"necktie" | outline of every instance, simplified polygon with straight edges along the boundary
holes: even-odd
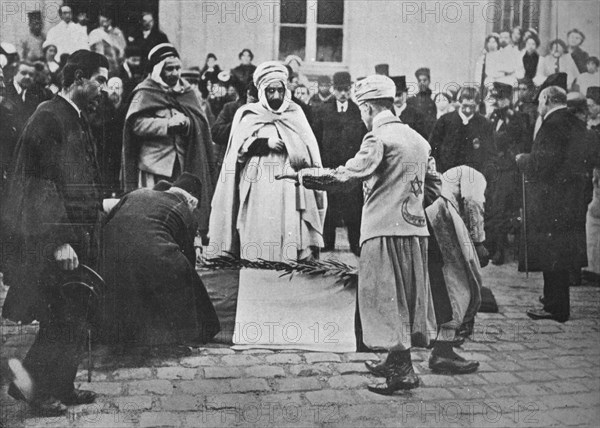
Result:
[[[555,62],[555,66],[554,71],[556,73],[558,73],[560,69],[559,62],[559,58],[556,58]]]

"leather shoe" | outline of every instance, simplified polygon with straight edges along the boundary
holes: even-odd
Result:
[[[90,404],[94,402],[97,396],[95,392],[87,390],[72,389],[74,390],[68,394],[61,399],[62,403],[66,405],[75,405]]]
[[[544,310],[545,309],[531,309],[526,311],[526,313],[531,319],[536,320],[548,319],[563,323],[569,319],[569,315],[564,315],[554,314]]]
[[[478,361],[471,360],[467,360],[455,353],[452,357],[443,357],[432,353],[429,360],[429,368],[435,373],[458,374],[466,374],[475,372],[480,365]]]
[[[411,365],[411,371],[404,375],[397,373],[393,373],[386,377],[386,381],[377,384],[369,385],[367,387],[369,391],[382,395],[392,395],[395,391],[413,389],[418,387],[420,382],[418,377],[413,370]]]

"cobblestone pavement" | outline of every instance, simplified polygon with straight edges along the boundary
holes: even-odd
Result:
[[[530,321],[524,311],[536,301],[541,291],[541,274],[532,274],[529,279],[517,272],[514,263],[499,267],[491,266],[484,269],[485,283],[493,289],[500,306],[500,314],[478,314],[474,337],[463,345],[461,355],[481,361],[480,370],[474,374],[459,376],[433,375],[427,366],[429,351],[416,348],[414,359],[422,381],[421,388],[391,397],[384,397],[368,392],[364,387],[375,379],[366,372],[363,362],[380,356],[370,353],[332,354],[328,353],[255,351],[236,352],[226,347],[193,348],[184,356],[171,351],[120,358],[109,357],[101,348],[96,353],[96,366],[91,384],[86,382],[87,372],[81,371],[78,377],[82,387],[96,391],[100,396],[95,404],[71,408],[68,416],[59,418],[36,417],[22,404],[16,402],[6,395],[6,360],[12,356],[22,357],[31,342],[35,326],[2,326],[2,361],[1,424],[7,427],[23,426],[132,427],[167,426],[430,426],[597,426],[600,415],[599,325],[600,289],[588,287],[571,288],[572,319],[564,324],[548,321]]]

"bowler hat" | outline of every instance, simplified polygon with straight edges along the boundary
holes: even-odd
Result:
[[[346,72],[338,72],[334,74],[333,79],[333,86],[336,87],[350,87],[352,84],[352,82],[350,73]]]

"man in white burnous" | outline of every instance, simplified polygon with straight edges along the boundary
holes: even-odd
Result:
[[[270,61],[262,64],[256,69],[253,78],[259,94],[259,102],[245,105],[236,112],[225,158],[213,198],[209,229],[210,245],[206,255],[213,256],[229,253],[251,260],[287,261],[312,257],[324,245],[322,235],[326,204],[326,195],[324,191],[306,189],[291,182],[275,180],[275,176],[309,167],[322,166],[317,141],[301,108],[291,100],[291,93],[287,87],[288,71],[280,62]]]

